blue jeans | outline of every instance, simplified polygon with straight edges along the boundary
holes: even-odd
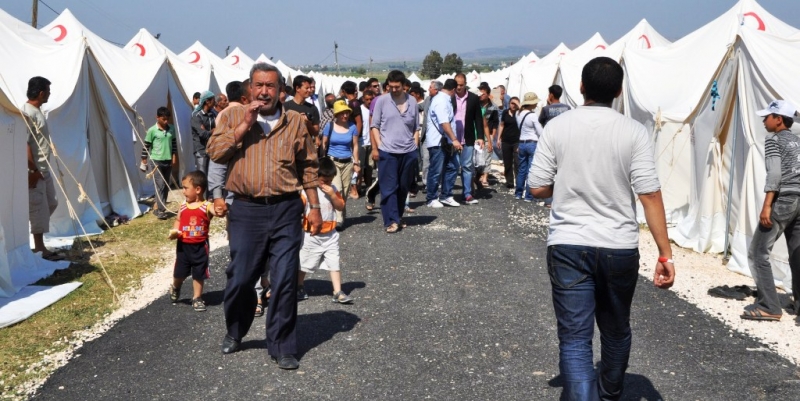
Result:
[[[437,199],[439,187],[441,181],[444,165],[445,156],[441,146],[428,147],[427,150],[429,155],[428,160],[428,170],[426,174],[427,178],[426,187],[426,204],[433,200]]]
[[[471,196],[472,183],[474,172],[474,165],[473,160],[474,146],[470,146],[464,145],[460,156],[461,172],[464,200]]]
[[[537,142],[532,142],[524,143],[520,142],[518,146],[518,162],[519,168],[516,179],[515,197],[523,197],[526,199],[532,200],[533,198],[527,185],[527,179],[530,168],[532,164],[537,145]]]
[[[405,207],[408,193],[415,178],[414,173],[418,160],[418,153],[416,150],[406,153],[390,153],[379,149],[378,172],[378,178],[380,185],[381,203],[381,212],[385,228],[394,223],[400,224]]]
[[[622,393],[625,372],[628,366],[631,344],[630,312],[633,297],[638,278],[639,260],[638,249],[612,249],[570,245],[554,245],[548,247],[547,260],[552,290],[552,297],[558,326],[560,370],[564,385],[564,400],[618,400]],[[592,346],[595,320],[601,334],[601,359],[598,370],[594,372]]]
[[[459,153],[454,150],[452,153],[444,150],[443,151],[444,178],[442,182],[442,190],[439,198],[442,200],[452,197],[452,191],[459,173],[461,166],[461,158]]]

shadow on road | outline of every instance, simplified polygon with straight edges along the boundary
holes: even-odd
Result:
[[[328,341],[334,337],[337,333],[347,332],[353,329],[361,320],[357,315],[343,310],[331,310],[321,313],[303,314],[298,316],[297,327],[297,339],[299,346],[298,359],[301,359],[307,352]]]

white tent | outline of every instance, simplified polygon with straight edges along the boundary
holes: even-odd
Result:
[[[507,91],[511,96],[516,96],[522,98],[526,92],[534,92],[542,100],[546,99],[547,88],[554,84],[557,77],[558,67],[562,58],[571,52],[562,42],[546,56],[534,62],[529,62],[527,66],[520,71],[518,80],[512,74],[509,78],[509,87]]]
[[[249,70],[244,70],[230,65],[208,49],[198,41],[197,41],[177,56],[190,64],[198,66],[203,69],[209,69],[212,77],[207,88],[198,88],[196,91],[210,90],[215,93],[221,93],[230,81],[242,81],[248,78],[249,74]]]
[[[254,60],[247,55],[238,47],[237,47],[227,55],[222,61],[227,65],[233,68],[244,71],[248,73],[253,65],[255,64],[255,60]]]

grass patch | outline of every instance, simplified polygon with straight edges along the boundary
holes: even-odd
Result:
[[[139,287],[142,277],[154,271],[162,258],[171,257],[174,252],[174,243],[165,238],[174,221],[170,219],[159,221],[151,213],[115,228],[91,239],[96,255],[86,242],[76,241],[68,257],[74,263],[67,269],[58,271],[52,276],[39,281],[39,285],[56,285],[79,280],[83,285],[61,300],[20,323],[0,330],[0,397],[4,399],[27,398],[23,384],[33,380],[46,377],[53,369],[51,365],[40,363],[48,355],[63,351],[76,339],[74,333],[91,327],[120,306],[114,302],[111,288],[106,283],[98,260],[102,260],[104,266],[119,295]]]

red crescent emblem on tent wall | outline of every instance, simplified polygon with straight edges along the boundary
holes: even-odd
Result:
[[[141,56],[145,56],[146,52],[145,48],[142,44],[138,43],[137,42],[134,46],[139,48],[140,57]]]
[[[478,76],[477,74],[473,74],[473,81],[476,80],[478,80]]]
[[[62,25],[57,25],[50,29],[51,32],[54,29],[59,29],[60,31],[59,35],[53,39],[57,42],[58,42],[62,40],[66,37],[67,33],[67,29]]]
[[[595,48],[595,50],[599,48],[600,49],[606,49],[606,46],[605,46],[601,44],[602,45],[597,45]]]
[[[559,55],[565,55],[565,53],[564,52],[560,52]]]
[[[194,60],[190,61],[189,63],[196,63],[200,60],[200,56],[198,52],[196,51],[194,51],[189,54],[194,54],[195,56]]]
[[[232,63],[232,65],[237,65],[240,61],[239,57],[238,55],[234,55],[231,57],[235,58],[235,62]]]
[[[529,64],[537,63],[535,62],[538,60],[533,60],[529,61]]]
[[[754,12],[749,12],[745,14],[744,13],[744,17],[750,16],[756,19],[758,23],[758,30],[763,31],[765,31],[765,24],[761,18]]]
[[[647,45],[648,50],[650,47],[651,49],[651,44],[648,37],[646,37],[648,36],[643,34],[643,35],[640,36],[639,39],[644,39]]]

